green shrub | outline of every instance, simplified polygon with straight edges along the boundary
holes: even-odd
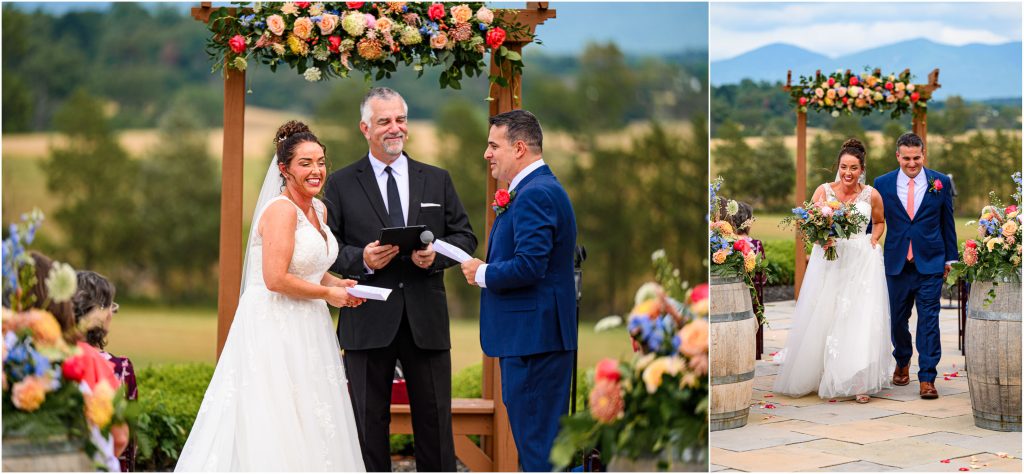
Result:
[[[137,381],[139,389],[139,417],[136,432],[139,448],[136,469],[140,471],[164,471],[173,470],[193,424],[214,369],[211,364],[174,364],[150,366],[137,372]]]
[[[768,285],[793,285],[795,278],[795,265],[794,258],[795,252],[794,241],[790,240],[773,240],[771,241],[763,241],[767,261]]]

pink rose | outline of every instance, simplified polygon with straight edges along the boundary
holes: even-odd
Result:
[[[698,303],[707,299],[709,294],[709,287],[707,283],[702,283],[694,287],[690,295],[690,304]]]
[[[621,374],[619,371],[619,364],[617,360],[608,358],[605,358],[598,363],[596,367],[595,377],[595,381],[598,382],[604,381],[617,382],[621,379]]]
[[[833,210],[830,206],[826,205],[824,205],[819,207],[821,214],[825,217],[829,217],[833,215]]]
[[[976,248],[967,248],[964,250],[963,259],[964,263],[968,266],[973,266],[977,263],[978,259],[978,252]]]
[[[508,205],[511,199],[510,195],[507,189],[499,189],[495,194],[494,200],[494,204],[500,207],[503,207]]]
[[[339,20],[338,16],[331,14],[324,14],[321,18],[319,25],[320,30],[322,35],[330,35],[336,28]]]
[[[309,39],[313,31],[314,25],[311,19],[307,17],[302,17],[295,20],[293,28],[293,31],[296,37],[303,40]]]
[[[492,23],[494,19],[494,15],[492,11],[486,7],[481,7],[476,14],[477,19],[482,23],[488,25]]]
[[[280,15],[270,15],[266,20],[267,27],[274,35],[281,36],[285,30],[285,23],[283,19]]]
[[[428,9],[428,17],[432,20],[437,21],[445,16],[445,9],[443,4],[439,3],[433,3]]]
[[[502,45],[506,38],[506,31],[499,27],[494,27],[489,30],[486,35],[486,44],[493,49],[498,49]]]
[[[328,38],[329,44],[328,50],[332,53],[340,53],[340,45],[342,41],[340,36],[331,36]]]
[[[368,14],[364,14],[364,15],[366,19],[366,24],[367,28],[372,29],[376,28],[376,19],[372,14],[366,13]]]
[[[943,185],[939,179],[935,179],[933,182],[933,186],[936,191],[940,191],[943,189]]]
[[[232,51],[237,54],[240,54],[244,52],[246,48],[246,42],[245,38],[241,35],[234,35],[229,41],[229,45]]]

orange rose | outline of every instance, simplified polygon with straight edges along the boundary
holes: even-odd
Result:
[[[679,352],[684,355],[693,357],[707,353],[708,347],[708,339],[709,327],[707,321],[703,319],[695,319],[683,327],[678,334],[680,338]]]
[[[39,408],[45,400],[46,389],[48,382],[43,378],[32,376],[28,376],[20,382],[15,383],[12,389],[11,400],[15,407],[22,411],[31,412]]]
[[[293,28],[294,35],[303,40],[309,39],[313,31],[314,25],[311,19],[307,17],[302,17],[295,20]]]

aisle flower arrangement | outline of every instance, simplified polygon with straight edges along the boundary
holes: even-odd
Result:
[[[718,177],[709,186],[709,218],[710,222],[709,239],[709,253],[711,257],[711,275],[721,277],[741,277],[750,289],[755,314],[760,322],[764,324],[763,305],[758,299],[754,289],[753,278],[756,273],[766,269],[767,263],[755,250],[749,238],[738,235],[730,220],[738,211],[738,202],[720,196],[721,188],[724,182],[724,178]],[[741,223],[738,227],[742,227],[748,223]],[[723,207],[722,202],[726,203]]]
[[[636,353],[630,361],[603,359],[588,375],[593,381],[586,410],[563,419],[562,428],[551,455],[552,464],[563,467],[573,463],[575,453],[597,448],[604,461],[654,459],[658,469],[667,469],[680,463],[697,464],[707,461],[708,367],[708,286],[705,282],[692,288],[679,280],[679,273],[669,263],[663,251],[657,251],[652,256],[658,283],[646,283],[638,291],[628,319],[628,331]]]

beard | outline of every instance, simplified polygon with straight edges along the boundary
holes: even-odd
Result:
[[[405,135],[400,135],[396,137],[386,137],[382,142],[382,147],[387,154],[392,155],[397,155],[403,152],[404,147]]]

